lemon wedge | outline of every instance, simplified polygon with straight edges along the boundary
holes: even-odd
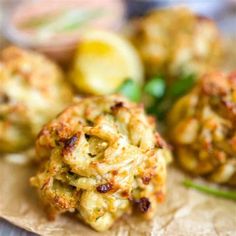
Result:
[[[84,33],[82,39],[77,48],[74,61],[70,75],[72,81],[78,90],[85,93],[97,95],[108,94],[116,91],[116,90],[122,83],[122,82],[128,78],[133,80],[140,84],[143,82],[143,66],[139,57],[136,51],[130,43],[124,38],[114,33],[102,31],[96,31],[92,30]]]

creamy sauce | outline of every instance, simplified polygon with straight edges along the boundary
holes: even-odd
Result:
[[[76,1],[67,1],[63,0],[59,1],[46,1],[42,1],[20,6],[12,17],[12,23],[18,32],[26,37],[30,38],[33,40],[37,40],[37,43],[51,44],[53,39],[67,41],[74,39],[77,35],[81,33],[81,28],[87,27],[113,29],[119,27],[119,24],[124,13],[123,11],[121,2],[117,1],[104,0],[100,1],[82,1],[84,0]],[[47,18],[51,18],[47,25],[46,23],[40,27],[32,28],[29,27],[25,29],[20,26],[25,23],[41,18],[41,20],[46,17]],[[59,43],[58,41],[53,41],[53,45]],[[70,39],[67,38],[68,34],[70,35]],[[67,29],[71,26],[71,30]]]
[[[31,48],[54,55],[55,54],[68,52],[75,48],[84,30],[91,28],[110,30],[118,30],[122,24],[125,14],[123,1],[99,0],[59,0],[61,1],[53,0],[42,0],[40,1],[32,2],[19,5],[13,12],[5,28],[6,36],[13,42],[22,46]]]

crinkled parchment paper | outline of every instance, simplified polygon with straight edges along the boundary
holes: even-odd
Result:
[[[143,221],[139,218],[134,216],[126,216],[115,224],[108,232],[102,233],[98,233],[74,218],[70,215],[66,215],[59,217],[53,222],[48,221],[35,191],[29,184],[29,177],[33,175],[36,168],[32,165],[22,165],[10,163],[1,158],[0,163],[0,216],[12,223],[27,230],[43,235],[54,235],[59,236],[72,235],[91,236],[98,235],[111,236],[116,235],[125,236],[127,235],[132,236],[147,235],[190,236],[208,235],[212,236],[219,235],[236,235],[236,203],[232,201],[214,198],[186,188],[181,185],[181,181],[186,177],[179,171],[173,167],[169,168],[168,188],[167,200],[164,204],[160,206],[155,218],[151,221]]]

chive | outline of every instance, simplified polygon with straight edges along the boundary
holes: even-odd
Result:
[[[77,12],[74,14],[74,18],[73,20],[72,16],[70,20],[68,16],[68,20],[62,28],[58,30],[58,32],[68,31],[72,31],[81,27],[87,24],[93,20],[99,18],[99,17],[104,15],[104,11],[101,9],[95,9],[90,11],[84,12]]]
[[[188,179],[187,179],[183,181],[183,185],[189,188],[192,188],[204,193],[206,193],[214,196],[223,198],[232,200],[236,200],[236,191],[224,191],[219,189],[213,188],[207,187],[209,186],[202,185],[195,183]]]
[[[162,78],[158,77],[152,79],[147,82],[144,88],[144,92],[156,98],[160,98],[163,97],[163,96],[165,92],[166,86],[165,82]]]
[[[36,29],[39,31],[44,32],[48,32],[53,33],[58,32],[71,31],[78,28],[92,20],[93,20],[103,15],[104,15],[104,13],[103,9],[97,9],[99,8],[91,10],[79,9],[70,9],[63,11],[58,12],[50,15],[45,15],[37,17],[33,17],[27,21],[22,23],[20,27],[25,29],[29,28]]]
[[[45,14],[45,15],[33,17],[29,19],[27,19],[27,20],[20,23],[19,27],[23,29],[31,29],[38,28],[51,22],[54,18],[58,16],[57,14]]]
[[[142,92],[141,91],[141,87],[134,81],[130,79],[126,79],[118,89],[117,92],[123,95],[129,99],[130,100],[135,102],[139,102],[141,99]]]

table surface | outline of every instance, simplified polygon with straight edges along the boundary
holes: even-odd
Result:
[[[25,231],[25,230],[15,226],[6,221],[2,219],[0,219],[0,236],[7,236],[5,235],[10,236],[36,236],[36,235],[27,231]]]

